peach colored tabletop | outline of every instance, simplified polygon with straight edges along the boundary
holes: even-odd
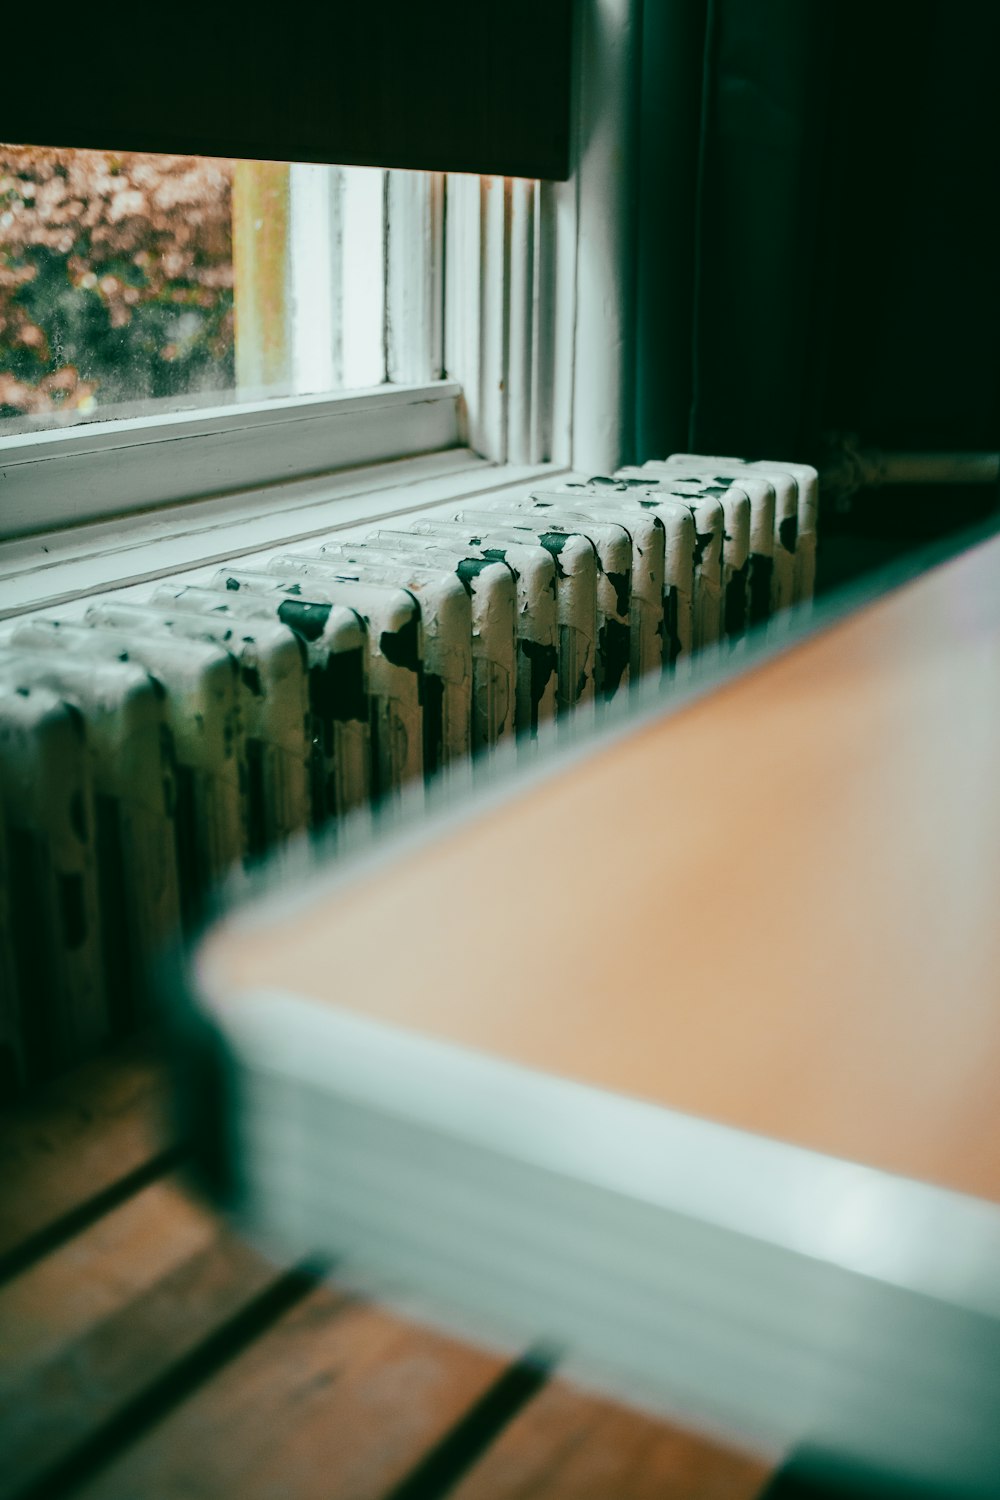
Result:
[[[683,710],[634,732],[382,868],[377,876],[271,925],[217,930],[208,955],[234,985],[287,989],[683,1111],[1000,1201],[1000,541],[994,538]]]

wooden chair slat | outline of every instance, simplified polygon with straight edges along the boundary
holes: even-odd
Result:
[[[774,1466],[727,1448],[703,1436],[687,1432],[639,1412],[587,1395],[558,1380],[547,1385],[518,1413],[477,1464],[450,1493],[449,1500],[591,1500],[605,1500],[611,1496],[643,1500],[751,1500],[760,1494]]]
[[[280,1494],[300,1500],[381,1500],[461,1418],[498,1377],[502,1366],[495,1358],[406,1323],[381,1309],[358,1303],[345,1304],[330,1289],[320,1286],[120,1458],[76,1493],[77,1500],[163,1500],[183,1494],[186,1500],[260,1500]]]
[[[34,1243],[38,1253],[0,1285],[0,1500],[48,1488],[90,1500],[165,1500],[182,1492],[188,1500],[264,1500],[280,1493],[299,1500],[378,1500],[405,1493],[488,1397],[505,1371],[505,1361],[417,1326],[324,1285],[280,1295],[283,1273],[240,1242],[166,1170],[162,1069],[138,1046],[54,1082],[41,1098],[0,1122],[0,1260]],[[511,1417],[450,1491],[458,1500],[588,1500],[613,1494],[643,1500],[666,1493],[684,1500],[753,1500],[767,1483],[770,1465],[551,1380]]]
[[[36,1350],[50,1346],[46,1357],[24,1362],[0,1386],[0,1449],[6,1457],[0,1477],[0,1500],[22,1493],[28,1485],[72,1462],[81,1445],[129,1411],[277,1278],[276,1270],[183,1200],[176,1190],[158,1186],[139,1195],[110,1219],[145,1218],[139,1231],[131,1224],[111,1248],[112,1227],[108,1220],[46,1260],[7,1289],[6,1307],[0,1304],[0,1316],[9,1317],[15,1346],[26,1343],[33,1327],[41,1336]],[[47,1293],[51,1299],[47,1314],[40,1305]]]
[[[0,1259],[8,1257],[24,1244],[152,1162],[167,1147],[162,1069],[155,1065],[140,1045],[111,1057],[101,1059],[50,1084],[34,1099],[0,1119]]]
[[[149,1185],[0,1289],[0,1387],[56,1356],[62,1350],[85,1338],[102,1322],[121,1311],[176,1268],[214,1242],[219,1236],[218,1220],[185,1193],[175,1177]],[[4,1417],[0,1408],[0,1432]]]

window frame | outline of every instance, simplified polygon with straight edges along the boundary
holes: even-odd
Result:
[[[16,436],[0,441],[0,538],[7,540],[244,490],[288,483],[304,477],[461,445],[458,383],[444,380],[417,385],[384,385],[359,393],[293,397],[97,423]]]
[[[498,465],[463,446],[391,462],[305,478],[282,485],[239,492],[104,520],[55,532],[37,533],[0,544],[0,641],[18,615],[57,608],[66,619],[82,613],[97,596],[134,589],[141,599],[155,580],[181,577],[190,582],[205,581],[222,564],[340,532],[355,535],[374,524],[448,505],[467,504],[484,494],[516,493],[531,484],[548,483],[570,476],[570,471],[554,464]]]
[[[220,393],[217,399],[144,403],[142,412],[0,436],[0,541],[176,503],[453,446],[461,443],[457,386],[442,379],[443,174],[383,170],[375,189],[381,199],[382,288],[378,298],[380,384],[360,389],[338,388],[339,358],[327,359],[327,389],[297,385],[302,376],[293,354],[311,320],[310,303],[340,305],[345,261],[340,203],[345,187],[345,169],[265,163],[284,172],[288,222],[283,254],[285,285],[280,312],[286,367],[279,376],[288,394],[261,399],[257,391]],[[323,172],[327,213],[302,215],[301,173],[314,176]],[[268,384],[256,368],[250,386]],[[251,279],[250,300],[255,303],[257,284]]]
[[[423,478],[435,471],[447,487],[454,464],[466,470],[465,496],[499,487],[495,465],[509,465],[507,484],[567,474],[608,472],[630,456],[627,429],[632,307],[631,185],[634,165],[632,110],[636,55],[636,0],[586,0],[574,36],[572,177],[562,183],[447,176],[444,195],[420,230],[438,237],[443,255],[443,306],[425,297],[420,327],[440,342],[445,379],[336,395],[297,397],[0,439],[0,618],[41,606],[24,595],[10,608],[4,587],[39,567],[48,570],[35,598],[49,605],[74,596],[72,589],[51,587],[62,558],[83,594],[174,571],[191,538],[213,529],[213,545],[227,537],[231,556],[246,554],[241,528],[259,521],[277,543],[297,537],[290,512],[300,503],[366,494],[364,503],[324,520],[326,530],[412,510],[396,489],[408,464]],[[387,280],[387,329],[407,327],[403,314],[415,291],[406,261]],[[162,547],[163,566],[149,557],[137,574],[131,548]],[[139,536],[127,546],[115,575],[116,538]],[[86,554],[94,579],[78,577]]]

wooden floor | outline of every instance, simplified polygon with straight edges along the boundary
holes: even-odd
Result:
[[[243,1245],[183,1187],[181,1154],[164,1138],[161,1071],[147,1050],[134,1048],[58,1082],[40,1101],[0,1122],[0,1500],[71,1496],[97,1500],[226,1497],[296,1500],[427,1500],[446,1493],[458,1500],[507,1500],[515,1497],[742,1500],[761,1494],[769,1476],[760,1462],[577,1391],[529,1359],[513,1364],[442,1337],[295,1271],[277,1269]]]

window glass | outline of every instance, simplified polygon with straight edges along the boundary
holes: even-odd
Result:
[[[385,379],[384,294],[386,173],[378,170],[0,144],[0,435],[123,416],[369,386]]]

